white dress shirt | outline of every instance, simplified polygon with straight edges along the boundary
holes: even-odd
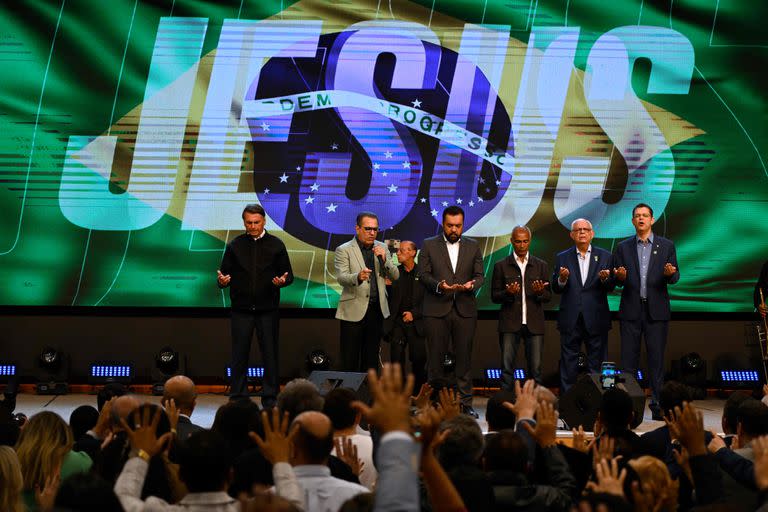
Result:
[[[459,248],[461,241],[461,237],[456,243],[450,243],[443,234],[447,249],[453,272],[455,273],[456,271],[459,253]]]
[[[513,251],[513,256],[516,263],[520,269],[521,275],[521,280],[520,287],[521,285],[522,308],[522,324],[527,326],[527,307],[525,297],[526,297],[525,284],[525,271],[527,264],[529,260],[529,253],[527,252],[522,260],[519,259],[517,255]]]
[[[583,256],[577,247],[576,249],[577,258],[579,265],[581,274],[582,286],[586,283],[587,276],[589,271],[590,264],[591,248],[591,243]]]
[[[336,478],[331,476],[329,466],[321,465],[300,465],[293,468],[299,484],[304,491],[304,504],[303,511],[308,512],[337,512],[346,501],[359,494],[370,492],[367,488],[361,485]]]

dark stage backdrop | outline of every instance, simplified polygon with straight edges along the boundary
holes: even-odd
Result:
[[[671,289],[674,311],[743,313],[751,309],[751,287],[765,255],[768,197],[766,165],[766,3],[717,0],[357,0],[349,3],[320,0],[118,0],[34,0],[2,4],[0,23],[0,304],[30,306],[222,307],[229,296],[215,286],[215,274],[226,242],[242,231],[241,211],[245,203],[260,202],[269,214],[268,229],[286,241],[298,280],[282,294],[286,308],[334,308],[340,291],[333,277],[333,248],[352,236],[355,214],[362,209],[378,212],[384,240],[422,239],[438,232],[441,212],[450,203],[466,209],[466,233],[480,240],[488,280],[494,262],[509,254],[508,235],[514,224],[527,224],[535,230],[532,252],[551,261],[554,253],[568,246],[569,222],[578,217],[590,218],[596,229],[595,243],[608,249],[632,233],[631,206],[643,200],[656,211],[655,232],[676,240],[682,279]],[[492,308],[488,284],[478,291],[481,307]]]

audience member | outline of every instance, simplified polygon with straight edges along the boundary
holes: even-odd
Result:
[[[15,451],[10,446],[0,446],[0,510],[7,512],[25,512],[26,509],[22,499],[23,479],[18,458]]]
[[[74,512],[123,512],[123,509],[113,489],[114,485],[97,474],[89,473],[78,473],[69,477],[61,483],[55,501],[55,510]]]
[[[639,481],[639,486],[641,490],[654,496],[655,502],[654,510],[661,512],[675,512],[678,507],[678,494],[679,482],[672,479],[666,466],[660,459],[650,456],[643,456],[628,461],[629,466],[637,473]]]
[[[124,396],[129,394],[127,388],[123,383],[106,383],[97,393],[97,408],[100,413],[103,407],[103,406],[113,398]]]
[[[370,435],[361,433],[359,427],[361,416],[359,412],[353,409],[351,405],[356,399],[355,392],[348,388],[337,388],[327,394],[324,401],[323,412],[330,418],[334,431],[334,440],[336,445],[345,442],[350,442],[354,448],[353,458],[359,460],[362,467],[358,476],[360,483],[366,487],[372,490],[376,481],[377,473],[373,461],[373,442]],[[340,456],[338,448],[334,445],[333,455]]]
[[[23,498],[28,511],[39,510],[35,494],[50,486],[52,480],[60,478],[62,480],[75,473],[89,471],[93,462],[86,453],[71,451],[74,444],[70,428],[60,416],[50,411],[42,411],[32,416],[22,430],[16,445],[16,449],[24,483]]]
[[[277,400],[277,407],[282,411],[288,412],[290,420],[292,421],[300,414],[307,411],[321,411],[323,407],[323,399],[316,385],[307,379],[298,378],[287,383],[283,389],[278,395]]]
[[[516,397],[513,391],[506,391],[502,390],[492,395],[487,403],[485,416],[488,426],[488,430],[486,437],[500,431],[508,429],[514,429],[517,419],[514,413],[509,409],[503,405],[505,402],[514,403]]]
[[[72,430],[73,437],[76,441],[82,436],[95,427],[98,421],[99,415],[99,411],[91,405],[83,405],[74,409],[70,416],[69,423]]]
[[[197,394],[194,382],[188,377],[181,375],[177,375],[172,377],[165,382],[162,402],[167,405],[172,399],[179,414],[177,428],[177,439],[184,442],[192,433],[202,429],[202,427],[193,423],[191,417],[196,405]]]
[[[328,462],[333,446],[333,429],[330,419],[321,412],[313,411],[306,411],[296,416],[292,423],[296,426],[296,431],[293,437],[293,450],[291,461],[297,480],[305,492],[306,505],[302,508],[307,512],[323,512],[329,510],[338,510],[342,504],[350,498],[358,494],[368,492],[366,487],[331,476],[331,472],[328,466]]]

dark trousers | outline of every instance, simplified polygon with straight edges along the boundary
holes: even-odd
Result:
[[[426,341],[424,337],[419,335],[413,323],[405,323],[399,319],[395,321],[389,337],[390,341],[390,361],[394,363],[399,363],[405,375],[406,351],[411,363],[411,370],[414,376],[414,394],[418,392],[422,384],[426,382],[427,377],[426,368],[427,361],[426,348]]]
[[[370,368],[378,369],[379,363],[379,349],[382,332],[383,317],[378,303],[370,304],[362,320],[355,322],[341,320],[340,331],[340,357],[342,371],[365,372]]]
[[[544,335],[540,335],[533,334],[528,330],[527,325],[523,325],[519,331],[515,332],[499,333],[499,339],[502,358],[502,385],[503,389],[511,391],[514,389],[514,377],[515,361],[518,348],[523,341],[525,345],[525,351],[527,362],[527,377],[534,379],[537,383],[541,383],[541,366]]]
[[[647,304],[643,301],[641,318],[637,320],[621,320],[620,324],[621,342],[621,356],[623,369],[632,375],[636,375],[640,360],[641,344],[641,336],[644,336],[647,354],[648,366],[648,377],[652,392],[651,406],[658,405],[660,391],[663,384],[664,364],[664,356],[668,332],[668,321],[655,321],[650,318],[647,308]]]
[[[259,343],[264,369],[262,396],[262,403],[266,408],[274,405],[279,388],[279,355],[278,351],[279,331],[279,311],[277,309],[266,311],[242,311],[232,310],[231,315],[232,358],[231,366],[232,370],[230,392],[230,398],[248,397],[247,382],[247,371],[253,333],[255,329]]]
[[[424,317],[425,328],[427,333],[427,371],[429,380],[450,377],[445,372],[443,366],[443,360],[446,353],[452,350],[456,361],[455,374],[462,405],[471,406],[472,397],[471,359],[473,347],[473,340],[476,327],[477,317],[461,317],[453,306],[449,313],[442,317]]]
[[[590,373],[600,372],[602,363],[607,349],[607,333],[589,334],[581,313],[573,330],[566,333],[561,333],[561,353],[560,368],[561,394],[567,391],[575,382],[578,375],[578,356],[583,342],[586,350],[588,368]]]

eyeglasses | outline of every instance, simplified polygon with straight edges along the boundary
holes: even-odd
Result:
[[[364,231],[371,232],[376,232],[380,229],[377,227],[361,227]]]

